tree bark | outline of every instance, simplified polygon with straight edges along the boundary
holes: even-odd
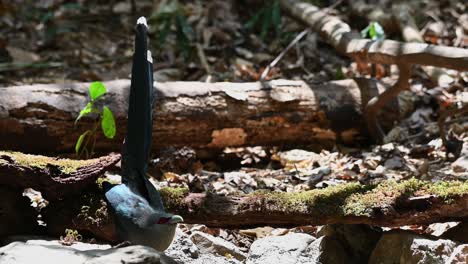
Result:
[[[300,81],[279,80],[262,83],[213,83],[185,82],[155,83],[156,95],[153,135],[153,150],[170,146],[177,147],[188,146],[197,149],[220,149],[230,146],[257,145],[314,145],[320,148],[333,146],[337,136],[349,142],[366,138],[364,120],[361,115],[363,107],[371,97],[384,90],[387,84],[371,80],[356,79],[329,82],[324,84],[313,85]],[[88,102],[88,83],[56,85],[36,85],[0,88],[0,149],[9,149],[32,153],[54,153],[73,152],[75,142],[81,133],[92,127],[93,119],[84,117],[74,128],[74,121],[80,111]],[[105,82],[108,91],[104,103],[113,111],[117,124],[117,134],[113,140],[106,139],[99,133],[94,150],[98,152],[120,151],[126,125],[129,85],[129,80]],[[392,106],[388,110],[382,123],[390,125],[399,117],[398,107]]]

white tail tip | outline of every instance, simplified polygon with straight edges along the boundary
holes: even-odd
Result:
[[[148,29],[147,21],[145,17],[143,16],[139,18],[138,18],[137,22],[137,26],[138,24],[142,24],[145,25]]]
[[[153,61],[152,54],[150,50],[147,50],[147,58],[148,62],[153,63]]]

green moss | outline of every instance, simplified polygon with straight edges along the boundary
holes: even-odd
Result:
[[[189,188],[172,188],[164,187],[166,188],[161,188],[160,191],[162,198],[166,207],[170,209],[171,208],[176,208],[183,204],[183,201],[189,192]]]
[[[260,202],[269,207],[269,208],[288,213],[295,212],[306,212],[309,214],[329,215],[344,214],[342,206],[349,195],[366,191],[369,187],[355,183],[333,186],[323,189],[319,189],[308,191],[294,193],[272,192],[258,191],[251,194],[251,196],[259,196],[264,198]]]
[[[1,156],[6,156],[12,159],[19,165],[25,167],[33,168],[44,169],[49,166],[57,167],[62,173],[69,174],[75,172],[81,167],[83,167],[95,163],[98,159],[83,160],[61,159],[37,155],[24,154],[19,152],[7,151],[0,151],[0,163],[9,163]]]
[[[453,201],[454,198],[464,195],[468,195],[468,181],[451,181],[447,182],[447,181],[434,183],[430,185],[425,186],[424,191],[428,194],[432,194],[442,198],[445,202],[449,203]]]
[[[367,186],[356,183],[352,183],[334,186],[322,189],[293,193],[258,191],[250,194],[251,200],[243,205],[246,208],[251,206],[250,201],[257,204],[254,205],[258,210],[279,211],[286,213],[303,213],[311,215],[324,216],[329,215],[338,216],[365,216],[369,217],[392,213],[397,210],[403,210],[408,197],[428,195],[433,195],[440,198],[445,202],[451,202],[455,198],[462,195],[468,195],[468,182],[461,182],[457,181],[433,183],[412,178],[401,182],[387,181],[375,186]]]
[[[384,182],[367,192],[352,195],[345,201],[344,208],[345,215],[368,216],[376,215],[376,209],[383,213],[393,210],[399,206],[399,202],[409,197],[414,196],[433,195],[443,200],[441,201],[448,203],[452,202],[454,198],[468,194],[468,182],[452,181],[431,183],[433,182],[423,181],[412,178],[412,179],[400,182],[390,181]]]

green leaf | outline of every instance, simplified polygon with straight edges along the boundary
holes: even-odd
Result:
[[[78,154],[84,139],[85,139],[86,135],[90,133],[92,131],[88,130],[86,131],[82,134],[80,136],[77,141],[75,146],[75,150],[76,154]]]
[[[93,112],[93,103],[91,102],[89,102],[80,112],[78,117],[76,118],[75,123],[76,124],[78,120],[80,120],[82,117],[87,115]]]
[[[380,40],[384,38],[385,37],[385,33],[384,30],[381,25],[377,22],[371,22],[366,28],[361,31],[361,36],[364,38],[369,37],[373,40]]]
[[[90,96],[93,101],[95,100],[106,93],[107,91],[103,83],[101,82],[92,82],[89,88]]]
[[[384,38],[385,32],[384,34],[384,29],[382,27],[378,22],[374,22],[372,25],[372,29],[371,38],[375,40],[376,39],[378,39],[379,40]]]
[[[362,38],[366,38],[368,36],[370,28],[371,28],[371,24],[368,25],[368,26],[361,31],[361,36]]]
[[[116,132],[116,128],[115,121],[112,111],[106,106],[104,106],[103,109],[101,124],[102,130],[104,134],[106,137],[111,139],[115,136]]]

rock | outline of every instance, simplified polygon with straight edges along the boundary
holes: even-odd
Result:
[[[182,262],[185,264],[240,264],[243,263],[237,260],[238,259],[232,258],[230,259],[225,257],[217,256],[211,254],[201,255],[198,259],[187,262]]]
[[[438,237],[440,237],[448,231],[457,226],[461,223],[459,222],[446,222],[444,223],[434,223],[429,225],[426,229],[425,233]]]
[[[384,166],[385,168],[390,169],[402,169],[404,166],[404,161],[401,157],[395,156],[385,161]]]
[[[452,254],[446,263],[447,264],[464,264],[468,263],[468,244],[463,244],[465,245],[461,245],[455,248]]]
[[[158,252],[151,248],[142,246],[130,246],[130,247],[111,249],[103,251],[94,252],[99,256],[84,263],[85,264],[109,264],[113,263],[118,264],[122,263],[129,264],[178,264],[174,260],[167,256],[163,254]],[[87,252],[92,253],[91,250]]]
[[[308,257],[300,257],[309,245],[315,238],[307,234],[297,233],[290,233],[284,236],[268,237],[259,239],[252,243],[246,263],[249,264],[261,264],[265,263],[282,264],[308,263],[312,263],[309,258],[307,262],[299,262],[300,258],[303,260]]]
[[[461,173],[462,172],[468,172],[468,142],[464,142],[463,147],[460,154],[459,158],[455,161],[451,164],[453,171]]]
[[[302,253],[299,257],[297,263],[310,263],[333,264],[344,264],[353,263],[350,257],[345,249],[340,242],[336,239],[332,237],[327,236],[323,236],[313,241]],[[365,263],[364,261],[359,263]]]
[[[0,248],[0,263],[16,264],[25,264],[32,263],[36,264],[47,263],[88,264],[119,264],[123,263],[130,264],[176,264],[176,262],[167,256],[148,247],[140,246],[133,246],[122,248],[115,248],[99,249],[103,246],[82,243],[78,243],[79,247],[75,246],[66,246],[60,245],[58,241],[33,240],[29,240],[25,242],[14,242]],[[86,250],[76,249],[80,247]]]
[[[306,160],[311,162],[311,164],[315,161],[321,160],[320,159],[320,155],[316,153],[298,149],[293,149],[295,150],[291,150],[283,152],[278,153],[279,160],[284,167],[288,164],[292,164],[301,162]]]
[[[194,231],[190,238],[199,249],[201,252],[206,253],[217,254],[221,256],[231,256],[237,259],[242,261],[246,258],[246,254],[241,251],[238,247],[230,242],[218,237],[215,237],[209,234],[198,231]]]
[[[171,257],[175,260],[181,263],[188,263],[193,260],[198,258],[200,254],[199,250],[195,244],[191,241],[188,235],[178,228],[177,228],[173,242],[168,249],[165,250],[165,254]]]
[[[403,232],[391,232],[384,234],[375,247],[369,260],[369,264],[382,264],[405,263],[412,264],[421,263],[442,264],[446,263],[457,245],[455,242],[443,239],[435,240],[430,239],[408,232]]]
[[[339,248],[343,248],[347,249],[348,253],[346,257],[346,263],[367,263],[372,251],[381,237],[381,230],[365,225],[343,225],[336,224],[323,226],[317,231],[317,236],[325,236],[334,240],[334,241],[327,240],[321,243],[328,243],[327,248],[322,247],[323,254],[327,255],[332,254],[339,256],[339,254],[343,255],[345,253],[339,252]],[[340,259],[336,259],[337,262]]]

